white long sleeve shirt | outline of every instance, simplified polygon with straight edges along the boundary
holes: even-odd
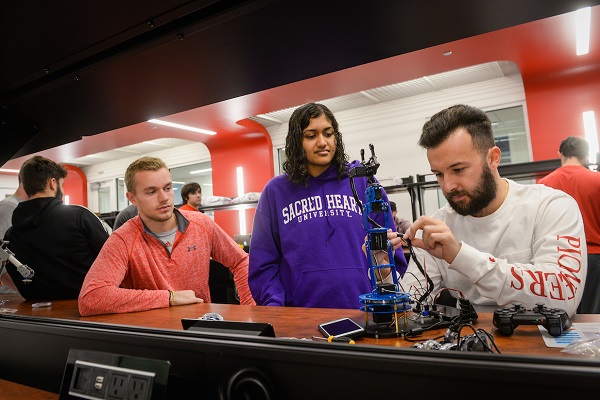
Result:
[[[459,215],[448,204],[435,212],[432,217],[444,221],[462,245],[452,264],[433,257],[424,250],[415,248],[416,256],[434,283],[433,296],[443,287],[458,290],[479,309],[488,311],[493,308],[476,306],[510,306],[517,301],[529,309],[537,303],[543,303],[546,307],[564,309],[569,316],[573,316],[581,299],[585,282],[587,267],[587,250],[582,218],[577,204],[573,198],[563,192],[540,185],[523,185],[509,180],[509,193],[502,206],[491,215],[479,218]],[[409,293],[422,292],[427,288],[427,282],[411,257],[408,268],[401,281],[402,290]],[[458,297],[456,291],[450,291],[454,297]]]

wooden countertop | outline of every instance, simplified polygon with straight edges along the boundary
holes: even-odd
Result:
[[[310,338],[314,336],[322,336],[317,328],[317,324],[344,317],[348,317],[364,325],[366,314],[360,310],[342,309],[249,306],[211,303],[180,306],[133,313],[111,314],[83,317],[79,315],[76,300],[53,301],[51,307],[31,308],[31,302],[23,300],[19,295],[4,295],[0,297],[6,301],[2,307],[17,310],[15,314],[20,315],[106,323],[113,324],[155,328],[182,330],[181,318],[198,318],[206,313],[218,313],[226,320],[234,321],[261,322],[272,323],[277,338]],[[558,348],[547,348],[537,326],[531,325],[522,325],[517,327],[512,336],[502,336],[492,324],[493,313],[479,313],[479,319],[472,325],[477,329],[481,328],[492,334],[502,354],[569,356]],[[366,337],[356,343],[362,344],[403,347],[409,347],[415,343],[400,337],[384,338],[376,338]],[[572,322],[600,322],[600,314],[575,315]],[[420,342],[444,334],[445,328],[428,331],[415,339]],[[465,335],[470,333],[463,331]]]
[[[223,304],[198,304],[166,308],[134,313],[112,314],[84,317],[79,315],[76,300],[53,301],[50,307],[33,308],[31,301],[26,301],[17,295],[5,295],[0,295],[4,303],[0,308],[16,310],[15,315],[39,317],[154,328],[182,330],[181,319],[186,318],[198,318],[207,313],[219,313],[226,321],[267,322],[272,324],[277,338],[310,338],[314,336],[322,336],[317,328],[317,324],[344,317],[348,317],[364,325],[367,314],[357,309],[330,309],[250,306]],[[479,313],[479,319],[472,325],[477,329],[481,328],[494,336],[495,342],[502,354],[546,356],[553,357],[578,357],[563,352],[558,348],[547,348],[538,327],[533,325],[523,325],[516,328],[512,336],[502,336],[492,324],[493,313]],[[0,379],[0,390],[3,399],[57,399],[58,395]],[[420,342],[440,336],[445,332],[445,328],[428,331],[409,342],[402,337],[380,338],[366,337],[356,342],[356,346],[367,345],[403,347],[410,347],[416,341]],[[600,322],[600,315],[596,314],[574,316],[573,322]],[[470,334],[469,330],[463,330],[464,335]]]

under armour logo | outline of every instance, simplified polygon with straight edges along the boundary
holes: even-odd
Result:
[[[196,250],[196,245],[191,245],[193,246],[188,246],[187,248],[189,253],[192,249],[195,250]]]

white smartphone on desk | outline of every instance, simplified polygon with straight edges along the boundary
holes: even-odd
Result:
[[[365,334],[365,329],[359,324],[349,318],[342,318],[317,325],[319,330],[325,337],[348,337],[354,339],[362,338]]]

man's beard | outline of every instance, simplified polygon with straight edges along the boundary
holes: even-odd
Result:
[[[474,215],[480,212],[488,206],[494,199],[496,195],[497,186],[489,166],[484,164],[481,176],[477,185],[472,193],[465,191],[454,191],[444,195],[446,198],[450,206],[459,214],[463,216],[470,215]],[[456,202],[452,200],[452,197],[462,195],[467,196],[470,201],[464,201]]]
[[[59,185],[58,187],[57,185],[57,190],[55,196],[55,198],[62,201],[63,199],[63,192]]]

